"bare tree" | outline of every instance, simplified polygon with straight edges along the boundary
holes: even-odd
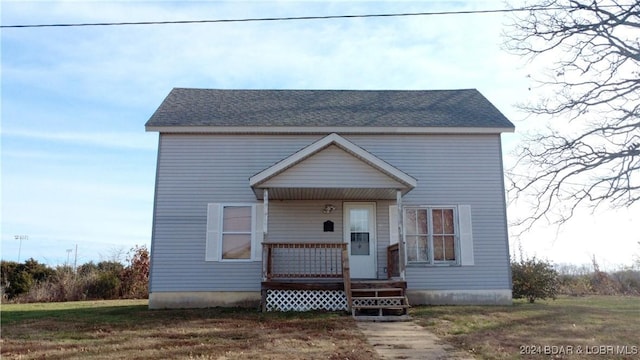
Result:
[[[517,150],[518,162],[508,174],[510,185],[510,201],[528,201],[532,212],[515,222],[525,231],[541,219],[557,224],[562,224],[572,217],[577,209],[584,206],[595,208],[604,205],[615,207],[630,207],[640,199],[640,3],[636,0],[540,0],[535,4],[526,6],[527,11],[516,11],[512,22],[505,33],[505,47],[512,52],[519,54],[534,62],[538,60],[551,64],[544,74],[531,74],[535,87],[541,94],[537,102],[520,106],[535,119],[548,119],[548,128],[527,136]]]

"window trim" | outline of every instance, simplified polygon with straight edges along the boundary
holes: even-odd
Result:
[[[409,209],[422,209],[427,210],[427,219],[430,219],[427,223],[427,245],[428,249],[427,253],[428,261],[409,261],[408,255],[408,251],[405,251],[405,264],[410,267],[413,266],[431,266],[435,267],[442,266],[461,266],[461,255],[462,257],[460,238],[460,229],[458,205],[405,205],[403,208],[403,229],[405,229],[402,234],[403,240],[406,248],[407,240],[406,211]],[[433,220],[432,210],[453,210],[454,230],[454,246],[455,260],[434,260],[434,243]],[[409,234],[410,236],[415,234]]]
[[[220,208],[220,212],[217,220],[219,232],[217,242],[217,254],[218,252],[217,260],[221,262],[248,262],[255,261],[255,252],[254,246],[256,246],[256,228],[255,203],[219,203]],[[223,258],[223,238],[225,233],[223,228],[224,216],[224,211],[225,207],[249,207],[250,209],[251,223],[249,232],[250,238],[250,257],[245,259],[227,259]],[[245,232],[228,232],[225,234],[245,234]]]

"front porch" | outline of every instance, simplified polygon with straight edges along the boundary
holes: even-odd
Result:
[[[263,268],[261,292],[263,311],[346,310],[356,314],[361,311],[379,309],[378,314],[383,315],[382,308],[398,308],[405,313],[408,306],[405,294],[406,284],[403,280],[403,246],[398,246],[401,232],[401,204],[403,195],[412,190],[418,183],[414,178],[337,134],[331,134],[324,137],[251,177],[249,182],[257,200],[262,200],[262,256]],[[365,289],[382,289],[387,291],[365,291]],[[385,251],[383,247],[396,243]]]
[[[262,311],[307,311],[311,310],[350,311],[354,317],[368,317],[373,316],[378,319],[388,316],[406,315],[406,311],[409,306],[406,296],[406,282],[398,278],[391,278],[392,274],[399,273],[399,269],[390,269],[388,279],[351,280],[347,243],[263,243],[263,280],[261,286],[261,301]],[[397,245],[387,247],[387,258],[397,256]],[[388,264],[399,264],[399,261],[392,261]]]

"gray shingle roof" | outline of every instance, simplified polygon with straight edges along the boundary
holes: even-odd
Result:
[[[146,127],[188,127],[192,126],[233,127],[457,127],[514,128],[513,124],[476,89],[411,91],[385,90],[230,90],[174,88],[146,123]]]

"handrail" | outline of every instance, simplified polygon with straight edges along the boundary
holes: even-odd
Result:
[[[387,247],[387,275],[389,279],[396,277],[400,277],[400,265],[399,248],[399,244],[396,243]]]
[[[344,291],[346,296],[347,302],[347,311],[351,312],[352,308],[352,300],[351,283],[350,266],[349,261],[348,250],[346,244],[343,245],[346,245],[342,247],[342,268],[344,287]]]

